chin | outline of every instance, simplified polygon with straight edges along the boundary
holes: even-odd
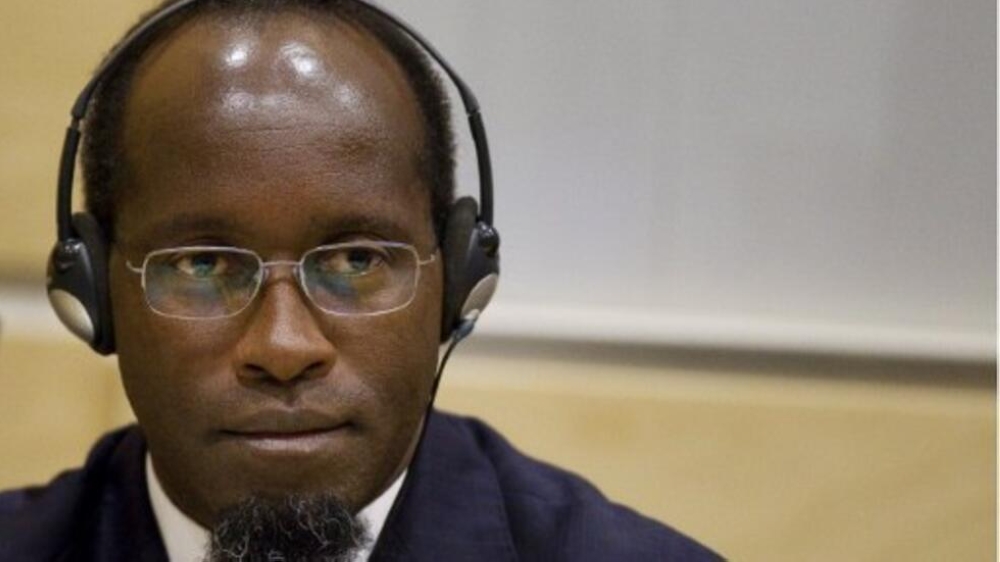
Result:
[[[273,443],[266,439],[250,445],[239,443],[226,447],[225,454],[218,456],[212,465],[226,468],[212,479],[227,489],[223,508],[251,497],[277,498],[293,495],[333,495],[352,508],[365,500],[369,487],[366,476],[372,477],[375,473],[374,467],[358,466],[355,456],[348,454],[344,447],[314,448],[314,443]]]

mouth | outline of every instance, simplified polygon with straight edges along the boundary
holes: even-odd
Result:
[[[301,455],[315,453],[335,446],[337,441],[343,439],[351,423],[336,420],[326,416],[310,413],[265,412],[250,416],[219,432],[224,440],[260,453]]]
[[[344,429],[343,427],[334,427],[295,432],[222,432],[227,438],[242,445],[262,452],[300,454],[310,454],[326,448],[333,443]]]

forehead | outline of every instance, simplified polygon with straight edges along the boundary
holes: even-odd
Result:
[[[201,14],[179,26],[146,52],[135,73],[128,102],[128,122],[164,111],[183,110],[185,114],[219,112],[224,116],[236,118],[264,109],[280,109],[282,118],[295,118],[304,123],[318,121],[318,117],[341,118],[333,123],[343,125],[400,125],[419,111],[404,75],[393,57],[369,32],[330,14],[291,8],[278,12],[228,16],[226,12]],[[313,103],[308,114],[292,115],[288,110],[292,98]],[[352,123],[349,119],[361,117],[360,109],[378,109],[365,117],[382,117],[382,123]],[[258,116],[269,114],[258,111]]]
[[[420,110],[405,75],[385,48],[367,32],[329,16],[295,10],[273,14],[235,18],[217,15],[200,16],[181,25],[150,49],[138,66],[126,104],[123,137],[128,181],[120,196],[119,223],[123,228],[147,225],[155,219],[172,220],[169,211],[182,214],[238,211],[231,202],[267,201],[268,219],[282,220],[282,208],[293,202],[323,202],[324,207],[310,209],[313,224],[317,213],[353,207],[350,213],[391,214],[393,206],[382,203],[400,200],[412,208],[414,200],[428,199],[426,189],[419,184],[419,156],[424,138]]]

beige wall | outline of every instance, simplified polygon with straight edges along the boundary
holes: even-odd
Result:
[[[57,162],[63,134],[69,121],[69,110],[74,98],[101,57],[125,27],[151,2],[131,0],[89,0],[85,2],[0,2],[0,21],[4,24],[0,37],[0,87],[4,93],[0,105],[0,187],[4,201],[0,208],[0,275],[7,278],[41,277],[44,271],[44,260],[54,240],[54,206]]]
[[[443,407],[480,416],[498,427],[525,451],[585,474],[614,498],[671,523],[739,560],[993,560],[996,553],[996,443],[994,366],[808,357],[736,355],[716,351],[690,352],[558,344],[534,347],[504,340],[480,342],[460,351],[449,369],[439,402]],[[0,38],[0,84],[5,92],[0,111],[0,289],[40,285],[44,259],[52,240],[53,191],[57,153],[72,97],[111,40],[149,1],[99,0],[84,2],[0,2],[0,21],[7,23]],[[0,299],[0,459],[0,488],[46,480],[62,468],[79,464],[96,435],[130,418],[116,378],[113,360],[99,359],[43,321],[43,329],[24,329],[5,314],[11,303]]]

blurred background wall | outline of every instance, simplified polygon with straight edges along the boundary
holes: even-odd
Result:
[[[585,1],[511,2],[386,0],[434,41],[473,86],[484,108],[494,154],[498,224],[504,239],[504,279],[496,302],[448,368],[441,406],[487,419],[526,451],[591,477],[609,496],[681,528],[736,560],[993,560],[996,555],[996,5],[986,0],[815,3],[774,0],[751,3],[681,0],[614,3]],[[117,381],[114,360],[95,357],[57,326],[43,295],[44,260],[52,242],[56,160],[71,101],[104,51],[151,1],[95,0],[83,2],[2,2],[0,151],[0,488],[45,481],[62,468],[79,464],[96,435],[132,418]],[[460,175],[469,193],[476,184],[467,141]]]

